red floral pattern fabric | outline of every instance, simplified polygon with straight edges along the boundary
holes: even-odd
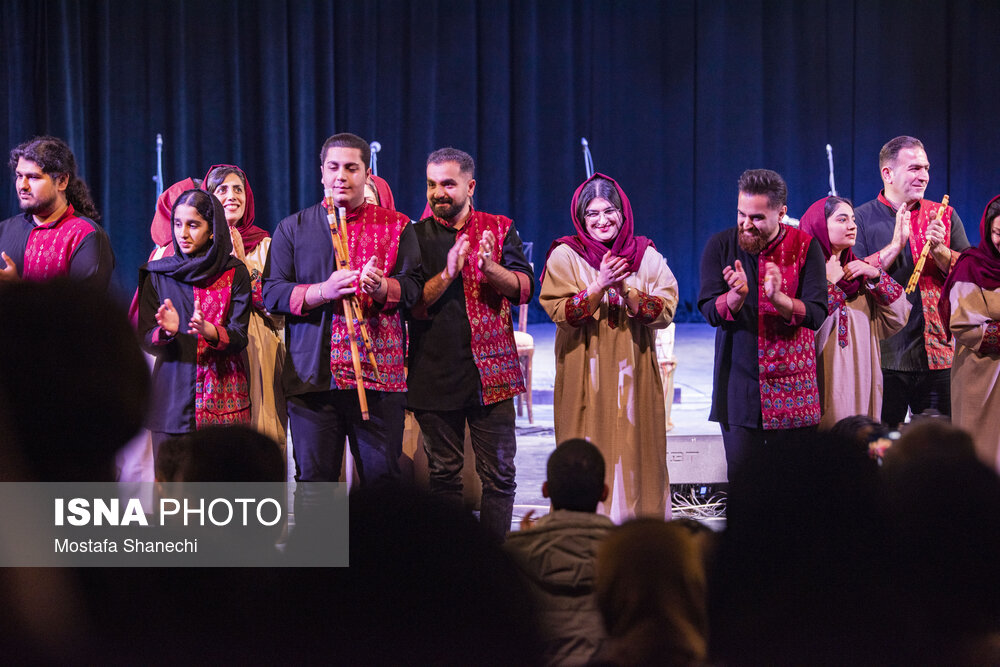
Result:
[[[989,320],[984,325],[984,329],[983,338],[979,350],[980,354],[987,355],[993,355],[1000,354],[1000,322]]]
[[[361,335],[359,319],[354,321],[355,336],[361,363],[361,371],[364,387],[375,391],[406,392],[404,368],[405,335],[401,316],[397,309],[387,309],[376,304],[370,295],[361,292],[360,282],[355,297],[371,339],[378,372],[370,363]],[[378,267],[388,276],[395,266],[398,253],[400,236],[409,222],[406,216],[378,206],[364,204],[347,216],[346,223],[347,242],[351,269],[361,269],[373,255]],[[342,303],[337,302],[331,327],[331,370],[337,389],[351,389],[357,387],[347,322]]]
[[[953,361],[954,351],[949,339],[945,333],[938,308],[945,277],[931,256],[927,257],[918,283],[924,316],[924,339],[929,368],[935,370],[950,368]],[[915,218],[911,218],[910,246],[915,264],[926,242],[926,232],[931,213],[938,211],[941,207],[940,203],[922,199],[917,209],[913,211]],[[951,219],[954,209],[949,206],[942,217],[945,227],[945,238],[950,238],[951,228]]]
[[[510,302],[491,286],[473,258],[462,268],[462,279],[471,332],[471,346],[474,360],[480,374],[483,405],[490,405],[514,397],[526,390],[514,340]],[[493,250],[494,257],[502,257],[502,244],[513,221],[504,216],[473,211],[459,234],[468,234],[471,249],[477,248],[481,238],[487,230],[491,230],[497,242]]]
[[[649,325],[658,318],[664,307],[665,303],[662,298],[649,295],[641,291],[637,291],[637,296],[639,303],[639,308],[634,318],[644,325]]]
[[[811,236],[782,224],[778,237],[758,257],[758,364],[763,429],[768,430],[798,428],[816,425],[820,420],[820,405],[816,374],[814,332],[808,328],[787,323],[764,293],[765,266],[769,261],[777,264],[781,272],[783,293],[793,295],[797,293],[800,273],[806,261]]]
[[[577,327],[582,326],[588,319],[592,318],[593,314],[588,297],[588,291],[586,288],[566,301],[565,308],[566,321],[572,326]]]
[[[202,336],[198,338],[195,396],[195,419],[197,428],[213,424],[249,424],[251,416],[248,379],[242,355],[229,352],[224,349],[225,338],[221,338],[218,347],[211,346]],[[205,319],[220,328],[224,326],[230,314],[231,291],[235,269],[229,269],[210,285],[194,287],[194,298]]]
[[[73,253],[87,235],[95,233],[93,227],[76,216],[72,205],[68,205],[66,212],[58,220],[42,225],[38,225],[31,231],[26,245],[22,278],[32,281],[41,281],[68,274]]]

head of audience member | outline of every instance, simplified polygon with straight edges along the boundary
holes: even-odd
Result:
[[[938,414],[928,414],[922,413],[900,428],[900,437],[886,453],[885,464],[889,467],[917,460],[975,459],[975,447],[971,435],[962,429],[951,424],[945,416]]]
[[[437,149],[428,156],[426,168],[427,184],[427,201],[434,215],[451,224],[456,224],[467,217],[472,207],[472,198],[476,187],[474,159],[468,154],[452,147]]]
[[[860,450],[874,458],[882,455],[891,444],[889,437],[889,429],[883,424],[866,415],[854,415],[840,420],[829,429],[831,436],[841,438],[846,442],[852,443]]]
[[[574,213],[575,219],[586,235],[610,248],[624,225],[623,203],[617,185],[607,178],[596,177],[587,181],[577,195]]]
[[[227,426],[210,426],[164,441],[161,446],[155,464],[155,474],[157,482],[285,482],[285,465],[280,448],[272,439],[247,426],[231,425]]]
[[[44,481],[113,481],[115,472],[114,455],[141,427],[149,391],[149,370],[125,312],[105,295],[69,279],[57,279],[42,283],[21,282],[0,284],[0,310],[10,325],[0,327],[0,401],[7,409],[10,439],[20,445],[30,477]]]
[[[324,611],[320,617],[302,619],[302,626],[322,637],[335,633],[338,659],[346,663],[381,664],[467,665],[471,664],[538,665],[541,652],[533,601],[511,558],[489,537],[471,514],[454,505],[403,485],[364,487],[350,495],[350,567],[336,570],[335,600],[306,580],[307,600],[315,599]],[[293,530],[288,549],[293,549],[296,535]]]
[[[321,152],[321,181],[324,188],[333,191],[333,201],[336,206],[345,208],[349,211],[358,208],[365,200],[365,185],[370,173],[370,165],[371,151],[369,143],[360,137],[350,133],[339,133],[330,137],[324,142]]]
[[[738,243],[743,250],[751,254],[758,254],[776,238],[779,232],[781,220],[787,212],[787,185],[778,173],[768,169],[753,169],[744,171],[738,182],[738,209],[737,213],[738,233]]]
[[[626,523],[610,532],[598,549],[595,590],[599,608],[609,637],[597,660],[622,665],[687,665],[703,663],[707,656],[708,637],[707,580],[701,543],[687,526],[650,518],[641,518]]]
[[[95,221],[100,220],[100,215],[91,197],[86,183],[78,177],[75,157],[67,144],[61,139],[50,136],[40,136],[16,146],[10,153],[9,166],[15,173],[15,187],[19,197],[21,211],[34,216],[39,221],[46,220],[63,210],[68,202],[72,205],[77,215],[85,216]]]
[[[792,656],[803,665],[887,660],[893,654],[898,611],[892,606],[884,556],[887,527],[887,509],[878,470],[855,444],[827,433],[815,433],[793,442],[772,442],[751,451],[730,480],[726,529],[717,548],[711,575],[710,603],[713,657],[721,661],[742,664],[783,664]]]
[[[604,481],[605,473],[605,464],[602,454],[595,445],[583,439],[572,439],[561,443],[549,457],[547,465],[547,478],[542,487],[542,496],[551,499],[552,510],[566,510],[595,513],[598,503],[606,500],[609,490]]]
[[[929,182],[929,162],[922,141],[913,137],[904,135],[893,138],[882,147],[879,154],[879,168],[884,187],[885,197],[895,206],[904,205],[908,206],[923,198]]]
[[[882,471],[886,481],[891,511],[890,547],[883,556],[892,563],[900,609],[905,609],[907,648],[911,653],[900,656],[900,664],[997,664],[997,633],[1000,628],[1000,580],[996,572],[1000,557],[1000,480],[995,471],[977,459],[970,435],[940,419],[924,419],[907,428],[888,454]]]

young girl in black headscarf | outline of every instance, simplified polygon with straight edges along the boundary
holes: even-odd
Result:
[[[153,395],[148,422],[152,434],[154,457],[162,440],[212,424],[247,424],[251,418],[247,374],[241,354],[247,344],[247,331],[251,305],[250,278],[244,264],[232,255],[232,243],[223,207],[216,198],[201,190],[187,190],[177,199],[171,213],[174,256],[150,262],[140,270],[139,291],[139,329],[145,347],[156,359],[153,371]]]

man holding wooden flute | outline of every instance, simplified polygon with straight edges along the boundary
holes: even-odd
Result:
[[[328,138],[321,151],[321,179],[334,207],[343,209],[346,218],[341,224],[349,257],[348,266],[337,265],[327,208],[322,201],[282,220],[274,234],[264,274],[263,295],[268,312],[286,314],[287,350],[283,376],[298,481],[337,482],[347,438],[363,485],[399,478],[406,385],[404,371],[405,335],[400,309],[411,307],[420,296],[423,283],[417,239],[406,215],[365,202],[365,183],[369,170],[370,150],[368,141],[346,132]],[[348,326],[345,307],[352,296],[362,317]],[[363,382],[369,414],[365,416],[359,400],[358,382]],[[366,326],[374,350],[366,350],[359,327]],[[369,351],[377,358],[377,369],[370,363]],[[355,366],[354,351],[361,359]],[[352,345],[351,330],[357,331]]]
[[[855,213],[858,234],[855,253],[870,263],[883,269],[902,285],[909,283],[925,246],[929,248],[914,290],[907,295],[913,307],[903,330],[881,342],[884,395],[881,420],[893,428],[905,420],[908,408],[915,415],[931,408],[950,416],[950,373],[953,351],[937,310],[937,304],[946,275],[960,254],[969,244],[961,219],[953,208],[924,198],[929,179],[929,162],[922,141],[910,136],[898,136],[884,145],[879,153],[879,168],[884,187],[877,198],[857,207]]]

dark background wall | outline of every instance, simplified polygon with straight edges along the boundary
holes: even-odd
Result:
[[[892,136],[911,133],[925,141],[932,166],[929,198],[949,193],[976,242],[982,207],[998,191],[1000,3],[838,0],[626,1],[373,0],[342,2],[219,0],[213,2],[9,0],[0,4],[0,95],[0,145],[10,147],[37,134],[51,133],[68,139],[101,210],[117,256],[117,279],[129,294],[151,247],[148,229],[154,206],[155,134],[165,136],[164,173],[168,184],[222,161],[245,167],[256,195],[259,224],[266,228],[320,198],[318,147],[329,134],[347,130],[383,144],[378,171],[392,184],[398,208],[414,217],[423,211],[424,159],[435,148],[451,144],[472,153],[478,164],[477,207],[513,216],[525,240],[534,242],[537,270],[552,239],[573,230],[568,214],[571,193],[584,177],[579,137],[589,138],[597,170],[617,178],[632,200],[637,232],[652,237],[681,284],[681,318],[700,318],[695,309],[700,252],[708,235],[735,223],[735,181],[744,168],[765,166],[783,173],[790,186],[790,213],[797,216],[828,190],[825,144],[834,146],[838,192],[862,203],[878,192],[877,151]],[[0,188],[0,214],[16,212],[13,187]]]

